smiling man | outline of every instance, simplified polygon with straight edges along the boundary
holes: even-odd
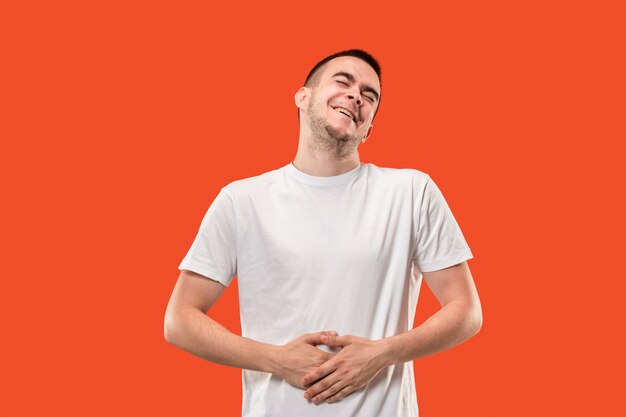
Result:
[[[165,314],[165,338],[169,342],[206,360],[243,369],[243,416],[376,416],[418,416],[412,360],[453,347],[475,334],[483,324],[479,299],[466,261],[473,256],[441,192],[427,173],[412,169],[384,168],[360,162],[358,148],[371,135],[373,120],[381,101],[380,66],[372,56],[361,50],[347,50],[330,56],[317,63],[295,96],[300,126],[298,149],[294,161],[278,169],[228,184],[222,189],[206,213],[195,240],[179,267],[181,271]],[[206,314],[235,276],[238,280],[242,337],[231,333]],[[422,277],[442,305],[424,324],[412,326]]]

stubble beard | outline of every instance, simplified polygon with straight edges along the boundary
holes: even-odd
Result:
[[[312,96],[307,111],[309,118],[309,125],[312,135],[312,143],[309,145],[316,151],[332,151],[337,159],[340,160],[350,157],[356,150],[361,139],[353,135],[340,133],[340,131],[328,123],[315,109],[313,105],[315,100]]]

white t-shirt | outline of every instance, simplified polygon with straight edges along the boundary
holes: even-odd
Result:
[[[194,242],[179,267],[206,276],[227,286],[236,275],[238,279],[242,335],[261,342],[282,345],[306,333],[332,329],[343,335],[354,335],[374,340],[411,331],[423,272],[439,270],[459,263],[473,257],[460,229],[440,191],[428,175],[417,170],[385,168],[363,163],[350,172],[330,177],[311,176],[300,171],[291,163],[282,168],[231,183],[222,189],[206,213]],[[316,405],[304,399],[302,390],[269,373],[243,370],[243,416],[341,417],[345,416],[404,417],[418,416],[412,361],[384,369],[366,386],[336,403]]]

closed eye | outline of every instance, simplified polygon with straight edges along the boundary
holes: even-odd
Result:
[[[370,96],[365,95],[363,96],[371,102],[371,103],[375,103],[375,98]],[[339,80],[335,80],[336,82],[345,86],[349,86],[349,83],[345,81]]]

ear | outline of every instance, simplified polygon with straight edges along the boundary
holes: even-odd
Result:
[[[302,87],[296,92],[294,97],[296,106],[301,110],[304,110],[309,97],[309,93],[310,89],[306,87]]]
[[[373,125],[370,125],[365,136],[361,141],[361,143],[364,143],[370,135],[373,128]]]

